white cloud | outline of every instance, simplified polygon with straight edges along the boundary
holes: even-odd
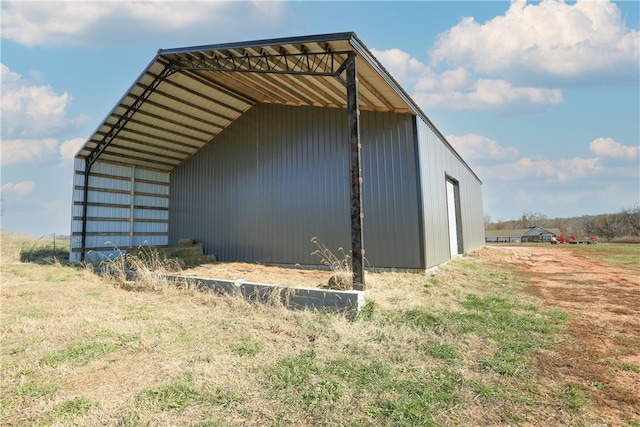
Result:
[[[64,141],[60,146],[60,154],[63,160],[73,159],[75,155],[86,140],[85,138],[74,138],[69,140]]]
[[[561,183],[570,180],[603,173],[605,169],[599,165],[599,158],[581,158],[577,157],[566,159],[551,160],[547,159],[533,159],[525,157],[510,163],[496,164],[489,167],[477,167],[480,176],[487,177],[499,181],[506,181],[508,182],[529,180],[534,178],[546,180],[550,182],[557,182]]]
[[[420,61],[409,54],[399,49],[390,49],[382,51],[374,49],[370,49],[374,55],[390,73],[393,77],[403,84],[416,84],[419,80],[432,78],[436,78],[435,73],[427,66]],[[422,83],[428,89],[432,88],[426,83]]]
[[[599,158],[582,158],[578,157],[554,159],[525,157],[513,162],[495,163],[490,167],[485,166],[474,168],[483,181],[483,196],[485,211],[494,216],[498,211],[503,218],[518,218],[520,213],[526,211],[534,211],[541,212],[550,217],[564,217],[617,212],[623,207],[631,205],[638,200],[640,170],[636,167],[609,167],[600,163]]]
[[[463,136],[449,135],[446,138],[452,145],[457,152],[464,158],[468,160],[473,159],[510,159],[519,155],[518,149],[511,147],[501,147],[495,140],[476,134],[461,135]]]
[[[371,50],[374,54],[394,77],[405,87],[413,87],[412,98],[424,109],[439,108],[514,111],[527,111],[543,109],[563,102],[563,95],[561,90],[527,86],[523,87],[514,86],[509,82],[499,79],[495,80],[475,77],[465,68],[460,67],[439,73],[408,54],[398,49],[392,49],[384,51]]]
[[[14,1],[2,3],[2,37],[27,46],[92,45],[108,45],[157,40],[183,41],[189,38],[199,38],[206,42],[232,32],[238,35],[256,30],[286,25],[287,2],[265,1],[244,2],[188,1],[168,1],[58,2],[22,2]]]
[[[534,87],[515,87],[505,80],[478,79],[469,86],[460,88],[456,90],[444,91],[446,84],[439,85],[440,91],[434,92],[418,92],[412,96],[423,108],[440,108],[483,110],[520,111],[527,111],[544,109],[551,105],[561,104],[564,100],[561,89],[550,89]]]
[[[531,211],[540,212],[552,218],[619,212],[621,208],[631,205],[637,200],[638,186],[622,184],[618,176],[601,174],[590,178],[571,180],[560,183],[555,183],[551,186],[538,180],[523,180],[514,185],[508,182],[485,182],[483,186],[483,191],[485,212],[493,216],[499,211],[501,219],[519,218],[522,212]]]
[[[621,144],[610,138],[596,138],[590,143],[589,147],[590,151],[599,156],[618,158],[626,158],[633,159],[637,157],[640,152],[640,147],[636,146],[626,146]]]
[[[1,147],[1,165],[7,165],[21,163],[36,163],[56,152],[58,145],[58,140],[54,138],[48,138],[44,139],[23,139],[3,140]]]
[[[36,184],[31,181],[23,181],[16,183],[9,183],[3,184],[0,188],[2,194],[10,193],[14,193],[19,195],[23,195],[27,194],[31,192],[36,188]]]
[[[607,1],[578,0],[575,4],[568,4],[563,1],[544,0],[538,4],[528,4],[523,0],[519,0],[511,3],[504,16],[498,16],[482,24],[469,17],[464,18],[455,26],[440,34],[431,52],[434,64],[446,63],[454,67],[468,67],[476,72],[499,76],[515,78],[534,74],[545,77],[578,78],[599,76],[604,78],[619,77],[631,77],[637,84],[640,50],[640,32],[627,28],[616,5]]]
[[[25,137],[39,136],[45,133],[50,133],[52,129],[57,129],[68,123],[65,108],[71,103],[71,96],[66,93],[58,94],[49,86],[32,84],[26,81],[18,74],[11,71],[5,64],[0,64],[2,87],[1,103],[2,115],[1,121],[3,138],[16,136]]]

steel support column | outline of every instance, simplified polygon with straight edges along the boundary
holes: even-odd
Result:
[[[356,57],[354,52],[349,52],[346,63],[347,105],[350,147],[350,167],[351,177],[350,188],[351,210],[351,229],[353,286],[354,290],[365,290],[364,265],[363,260],[365,251],[363,245],[363,223],[362,200],[361,151],[358,92]]]
[[[88,205],[88,198],[89,188],[88,184],[91,165],[87,158],[85,162],[84,178],[83,189],[83,213],[82,217],[81,240],[81,262],[85,262],[86,252],[86,245],[87,227]]]

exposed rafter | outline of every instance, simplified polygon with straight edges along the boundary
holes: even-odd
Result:
[[[210,58],[202,56],[197,58],[191,56],[172,60],[163,69],[127,109],[124,113],[91,151],[87,157],[86,162],[89,169],[102,153],[148,99],[149,97],[164,80],[178,71],[186,70],[195,71],[227,71],[314,76],[327,76],[336,78],[346,85],[346,81],[339,76],[344,72],[346,65],[341,56],[349,52],[334,52],[330,50],[322,53],[312,53],[303,47],[302,53],[290,53],[282,49],[279,54],[268,54],[264,51],[258,55],[247,53],[240,56],[231,54],[225,55],[214,55]]]
[[[163,70],[156,77],[127,109],[126,111],[111,128],[98,144],[94,147],[86,158],[87,174],[89,169],[120,131],[129,121],[133,115],[137,112],[155,90],[159,84],[169,76],[179,70],[172,64],[167,64]]]

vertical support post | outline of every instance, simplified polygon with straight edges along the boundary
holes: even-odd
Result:
[[[350,187],[351,215],[351,227],[353,286],[354,290],[365,290],[364,266],[363,261],[364,254],[363,241],[363,226],[362,197],[361,190],[362,186],[361,167],[361,149],[359,115],[358,88],[355,52],[349,52],[346,64],[347,102],[350,148],[350,170],[351,174]]]
[[[82,218],[81,241],[81,261],[85,261],[86,253],[86,243],[87,227],[88,205],[89,174],[92,164],[88,158],[85,163],[84,179],[83,188],[83,213]]]
[[[136,169],[135,165],[131,167],[131,175],[132,173],[130,184],[131,184],[130,195],[131,199],[130,200],[130,209],[129,228],[130,226],[129,235],[130,240],[129,244],[130,248],[134,249],[134,214],[135,202],[134,204],[135,196],[135,175]]]

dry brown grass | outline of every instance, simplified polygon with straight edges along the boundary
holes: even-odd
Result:
[[[117,286],[127,290],[133,290],[142,291],[146,290],[155,291],[159,291],[176,287],[176,283],[170,280],[165,276],[168,274],[180,274],[182,269],[178,260],[174,259],[166,259],[160,256],[158,252],[154,248],[141,246],[138,249],[135,254],[130,252],[125,254],[116,248],[120,255],[112,259],[108,259],[99,263],[98,267],[105,277],[110,280]]]
[[[20,256],[22,248],[26,245],[35,243],[38,239],[18,233],[8,232],[4,230],[0,230],[0,262],[5,263],[15,263],[20,262]]]
[[[321,285],[323,287],[336,290],[349,290],[353,289],[353,273],[351,265],[351,254],[346,252],[342,247],[338,248],[336,254],[330,249],[317,237],[312,237],[311,242],[317,249],[311,253],[317,257],[320,263],[330,269],[332,273],[327,282]]]
[[[220,296],[170,284],[159,286],[125,286],[95,275],[92,271],[59,265],[2,263],[2,360],[0,385],[4,393],[0,424],[7,425],[411,425],[539,425],[550,419],[557,425],[593,425],[603,421],[597,407],[562,394],[563,379],[530,374],[527,369],[511,376],[497,372],[498,357],[505,356],[503,330],[518,335],[509,325],[496,326],[481,319],[505,313],[523,322],[529,319],[549,320],[543,309],[533,310],[539,303],[538,298],[523,291],[527,284],[480,254],[458,259],[431,275],[393,272],[367,274],[369,303],[361,319],[354,322],[342,316],[286,310],[276,305],[253,305],[240,298]],[[331,273],[327,271],[292,270],[246,265],[234,265],[244,277],[230,271],[230,279],[278,283],[275,271],[298,284],[315,286]],[[518,340],[540,346],[567,338],[558,331],[536,338],[536,332],[526,332],[536,339],[518,336]],[[481,303],[517,304],[517,308],[492,311],[469,306],[471,295]]]

